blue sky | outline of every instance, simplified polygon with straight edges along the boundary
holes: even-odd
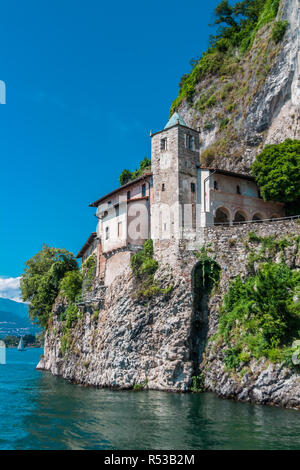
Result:
[[[170,104],[177,95],[180,76],[190,70],[189,61],[207,48],[209,35],[213,30],[207,26],[213,22],[213,9],[220,1],[190,0],[184,3],[175,0],[111,2],[68,0],[29,0],[25,2],[11,0],[1,5],[0,26],[1,57],[0,62],[0,80],[5,81],[7,89],[7,103],[0,106],[1,177],[0,232],[1,249],[0,268],[0,296],[6,296],[5,285],[11,285],[24,269],[24,262],[36,253],[44,243],[77,252],[96,225],[93,209],[88,204],[118,186],[118,177],[123,168],[135,169],[141,159],[150,155],[149,129],[158,130],[167,122]]]

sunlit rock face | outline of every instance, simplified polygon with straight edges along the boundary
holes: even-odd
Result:
[[[183,102],[179,107],[178,111],[188,126],[200,129],[201,153],[213,146],[209,161],[210,165],[233,171],[249,173],[251,165],[266,144],[279,143],[288,138],[300,139],[300,5],[299,0],[284,0],[281,4],[277,19],[288,21],[289,25],[282,41],[276,45],[271,39],[272,23],[261,28],[249,53],[240,59],[237,70],[231,76],[223,77],[208,77],[199,84],[192,103]],[[203,95],[213,93],[216,97],[216,104],[201,112],[197,108],[197,102]],[[233,86],[228,99],[221,96],[226,86]],[[223,118],[228,119],[228,124],[222,131],[221,124]],[[235,109],[230,113],[227,106],[231,106]],[[202,163],[207,164],[207,156]],[[216,152],[214,147],[217,143],[218,148]]]

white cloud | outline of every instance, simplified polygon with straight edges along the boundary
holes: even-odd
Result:
[[[5,298],[19,302],[21,302],[20,279],[20,277],[12,278],[14,277],[1,277],[0,275],[0,297]]]

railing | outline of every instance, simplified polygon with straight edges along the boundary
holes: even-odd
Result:
[[[277,222],[300,219],[300,215],[295,215],[297,216],[291,216],[278,218],[264,219],[257,220],[245,221],[238,222],[230,221],[222,223],[218,223],[208,224],[207,226],[211,227],[214,226],[231,226],[235,225],[254,224],[259,224],[267,222]]]

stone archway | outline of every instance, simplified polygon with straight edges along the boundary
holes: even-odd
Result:
[[[259,213],[255,213],[252,218],[252,221],[255,222],[259,222],[263,220],[263,216]]]
[[[219,207],[216,211],[214,219],[214,224],[229,224],[230,220],[230,215],[228,210],[224,207]]]
[[[235,213],[235,214],[233,222],[235,223],[239,223],[246,222],[248,219],[247,215],[243,212],[239,210]]]

